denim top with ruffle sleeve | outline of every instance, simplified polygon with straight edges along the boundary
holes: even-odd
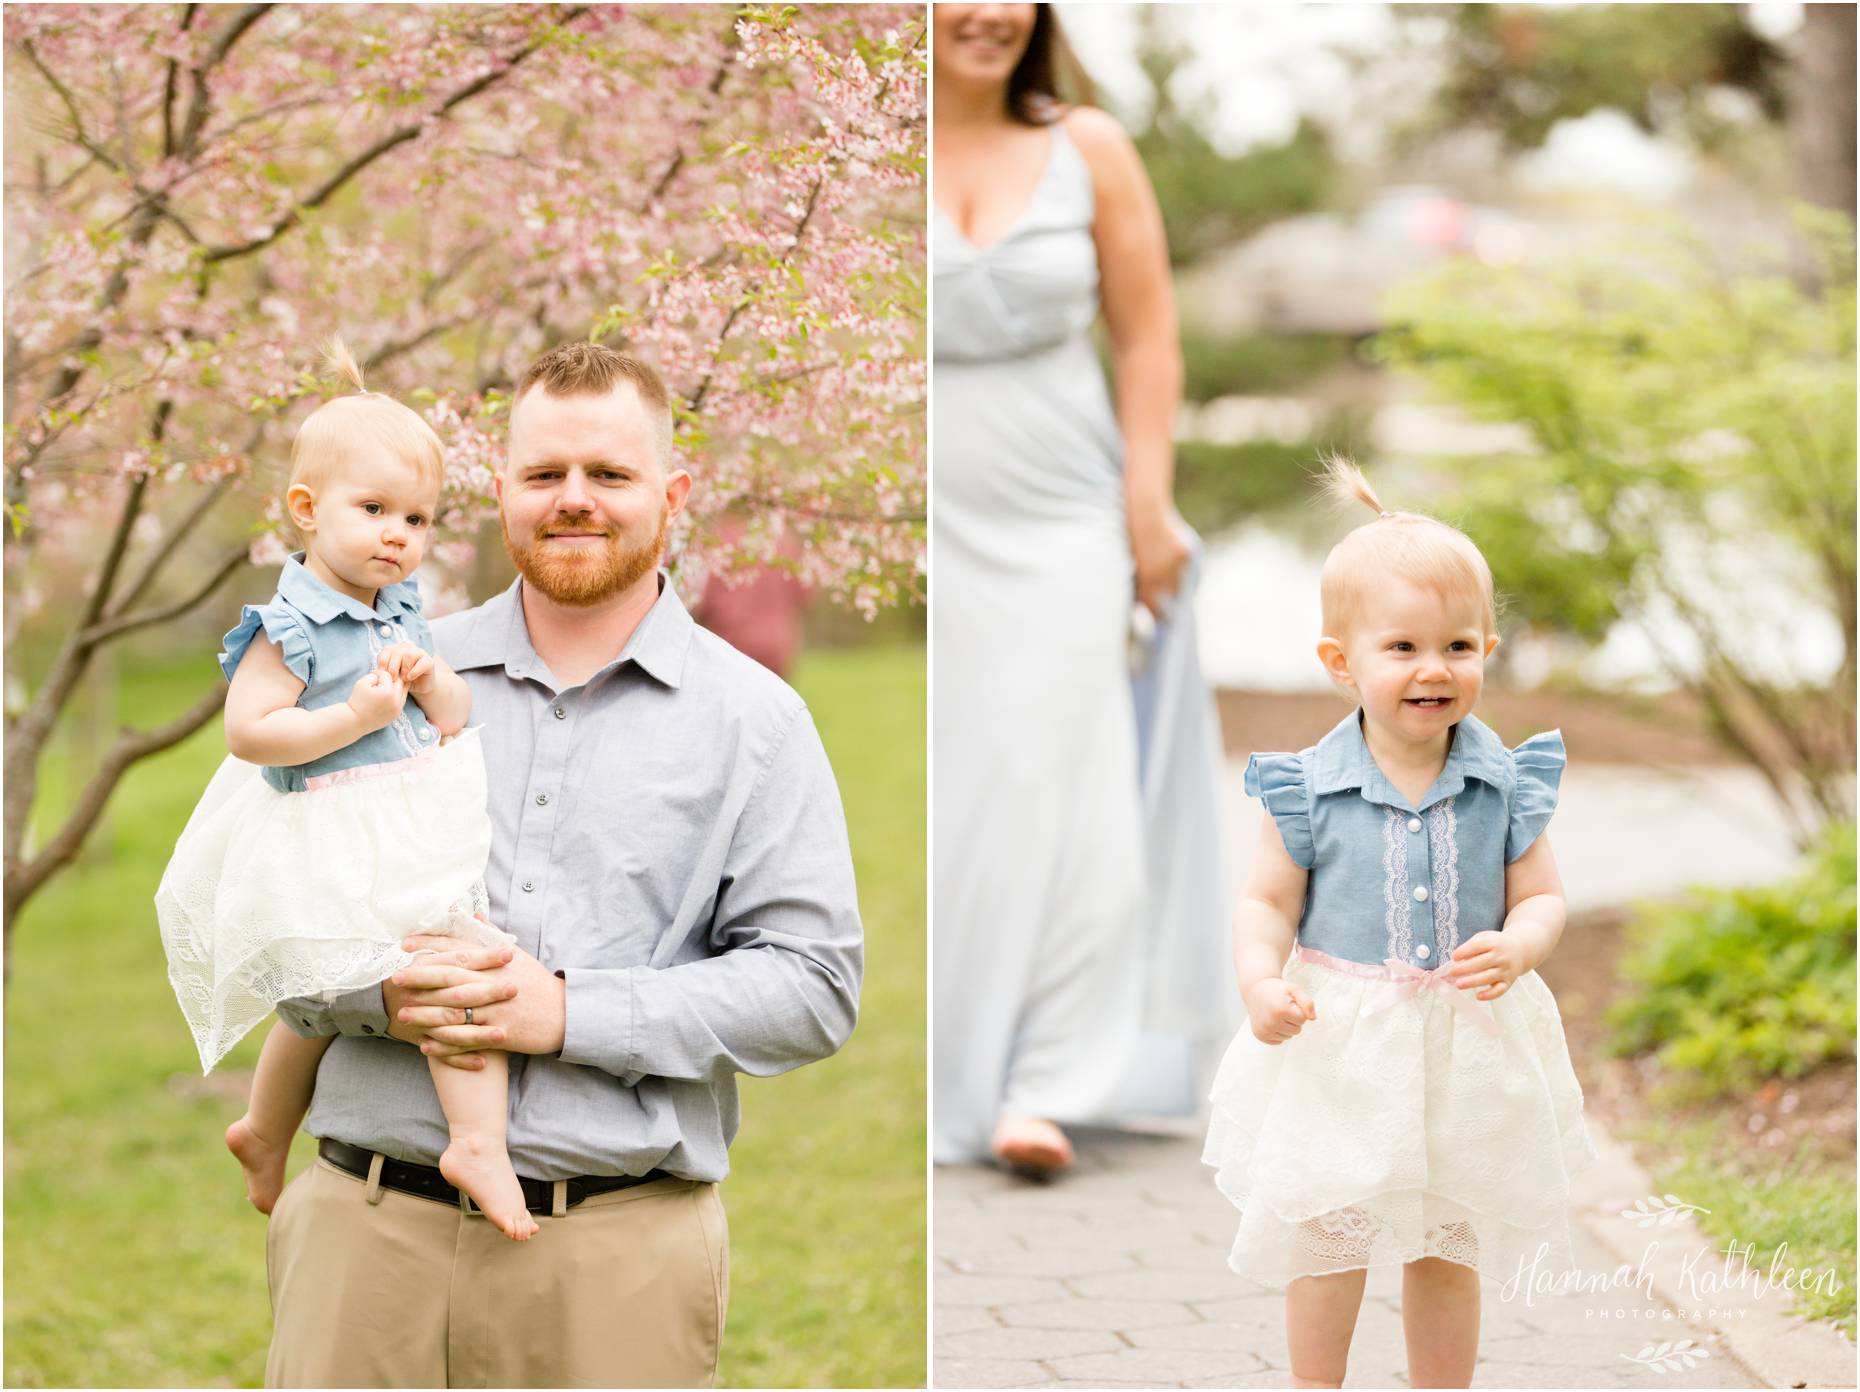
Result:
[[[432,635],[422,613],[417,583],[411,579],[378,590],[373,610],[323,583],[303,566],[301,552],[287,559],[270,603],[244,606],[239,623],[225,636],[219,663],[228,681],[259,631],[280,648],[285,666],[306,685],[296,704],[303,709],[316,709],[346,701],[358,679],[375,667],[382,649],[397,642],[412,642],[431,653]],[[393,723],[306,765],[263,768],[264,780],[280,792],[305,791],[311,778],[338,771],[402,760],[438,744],[438,732],[411,698]]]
[[[1455,947],[1481,931],[1502,929],[1505,913],[1505,869],[1536,841],[1554,812],[1566,754],[1559,730],[1538,734],[1509,751],[1490,729],[1471,715],[1457,723],[1445,767],[1417,806],[1395,788],[1371,758],[1355,710],[1316,745],[1297,753],[1254,754],[1245,773],[1246,792],[1263,800],[1293,861],[1310,873],[1297,940],[1305,947],[1355,962],[1379,965],[1391,959],[1431,972],[1447,964]]]

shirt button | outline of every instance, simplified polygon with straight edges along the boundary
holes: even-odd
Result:
[[[549,796],[546,792],[537,794],[535,800],[538,805],[547,805],[549,801]]]
[[[430,740],[433,736],[432,726],[428,726],[422,726],[419,733],[419,738],[423,740]]]
[[[1407,829],[1412,833],[1417,833],[1421,831],[1422,827],[1422,821],[1418,818],[1411,818],[1407,823]]]
[[[1415,950],[1418,958],[1425,959],[1431,955],[1431,949],[1425,944],[1417,945]]]
[[[386,638],[391,636],[391,629],[386,623],[379,625],[379,632],[381,637]]]
[[[564,707],[556,706],[553,711],[554,717],[559,720],[564,719],[566,714]]]
[[[523,892],[533,892],[535,883],[531,880],[525,880],[522,885]]]
[[[1417,886],[1413,891],[1413,898],[1418,902],[1424,902],[1428,897],[1428,889],[1424,886]]]

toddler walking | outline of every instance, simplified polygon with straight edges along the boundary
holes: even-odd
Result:
[[[281,1001],[374,986],[415,960],[400,944],[411,934],[434,934],[498,946],[511,940],[477,915],[486,905],[482,880],[491,840],[484,764],[465,682],[434,656],[413,573],[422,558],[440,496],[443,448],[430,427],[410,408],[365,388],[356,362],[337,339],[328,357],[358,393],[328,401],[307,417],[294,441],[287,505],[305,551],[287,561],[271,602],[245,608],[219,659],[230,685],[224,719],[230,756],[215,775],[177,843],[155,899],[170,975],[206,1071]],[[450,1138],[439,1167],[509,1237],[523,1241],[538,1230],[506,1151],[507,1055],[492,1051],[479,1071],[429,1060]],[[305,1117],[328,1038],[303,1040],[279,1021],[268,1034],[255,1071],[248,1111],[225,1133],[256,1207],[269,1214],[281,1191],[290,1141]]]
[[[1554,998],[1534,970],[1554,949],[1566,921],[1561,885],[1546,836],[1566,755],[1558,732],[1535,735],[1510,751],[1473,714],[1497,636],[1491,571],[1469,537],[1432,517],[1385,510],[1359,470],[1334,460],[1329,489],[1378,513],[1333,548],[1322,571],[1322,665],[1357,708],[1312,749],[1252,756],[1245,784],[1269,812],[1233,924],[1235,966],[1249,1021],[1221,1062],[1204,1158],[1241,1215],[1229,1265],[1258,1283],[1286,1290],[1287,1334],[1295,1387],[1340,1387],[1368,1268],[1399,1265],[1412,1386],[1468,1387],[1478,1352],[1480,1276],[1503,1282],[1542,1248],[1548,1266],[1569,1265],[1569,1177],[1595,1158]]]

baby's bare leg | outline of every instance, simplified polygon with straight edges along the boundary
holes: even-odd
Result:
[[[262,1213],[270,1214],[282,1190],[290,1144],[308,1109],[314,1089],[317,1068],[334,1037],[302,1039],[281,1022],[275,1022],[267,1036],[254,1072],[247,1113],[226,1129],[225,1142],[244,1168],[250,1202]]]
[[[1475,1367],[1480,1328],[1480,1281],[1476,1270],[1455,1262],[1429,1256],[1403,1265],[1403,1318],[1411,1386],[1415,1388],[1470,1388]]]
[[[1341,1388],[1346,1372],[1348,1352],[1365,1287],[1366,1271],[1362,1269],[1294,1279],[1288,1286],[1286,1302],[1287,1333],[1293,1388]]]
[[[438,1165],[447,1180],[470,1196],[487,1217],[512,1240],[527,1240],[539,1227],[526,1207],[524,1196],[507,1151],[508,1056],[500,1051],[486,1051],[483,1070],[460,1070],[434,1057],[429,1064],[439,1100],[448,1122],[450,1141]]]

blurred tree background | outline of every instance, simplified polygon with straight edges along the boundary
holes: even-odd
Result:
[[[1208,543],[1200,599],[1203,657],[1220,693],[1230,753],[1308,744],[1338,718],[1311,659],[1317,571],[1326,548],[1356,520],[1319,505],[1309,479],[1326,449],[1357,457],[1390,500],[1454,520],[1482,545],[1502,594],[1501,645],[1484,707],[1489,722],[1521,731],[1563,724],[1575,755],[1571,781],[1609,761],[1621,789],[1676,787],[1721,810],[1770,848],[1735,871],[1625,793],[1609,837],[1631,837],[1654,898],[1584,911],[1548,965],[1590,1104],[1666,1184],[1713,1209],[1707,1230],[1842,1272],[1843,1290],[1798,1306],[1852,1331],[1854,1318],[1855,12],[1854,6],[1417,4],[1389,6],[1136,7],[1124,15],[1060,7],[1104,102],[1126,121],[1155,185],[1170,239],[1188,380],[1177,432],[1177,504]]]

